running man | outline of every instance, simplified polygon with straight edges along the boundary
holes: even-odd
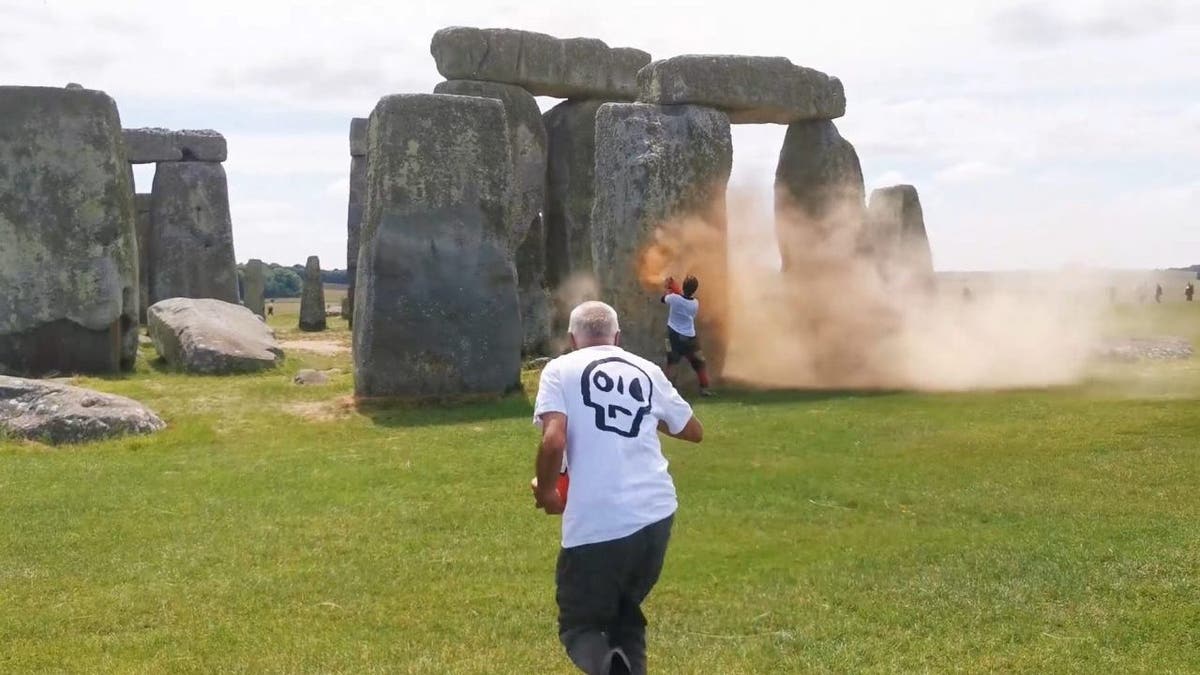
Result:
[[[562,541],[556,572],[559,638],[576,667],[588,674],[646,673],[646,619],[639,607],[659,579],[677,506],[676,493],[660,443],[659,433],[695,443],[702,441],[703,426],[657,365],[621,349],[618,317],[612,306],[591,300],[578,306],[570,314],[569,335],[572,351],[552,361],[542,370],[533,419],[543,432],[536,460],[536,481],[532,484],[536,505],[550,515],[563,514]],[[561,494],[557,486],[564,457],[569,468],[569,495]]]
[[[662,296],[662,302],[668,306],[668,332],[666,366],[664,370],[667,377],[673,381],[675,367],[681,359],[686,358],[696,372],[700,386],[700,396],[712,396],[706,364],[699,346],[695,324],[695,320],[699,309],[699,303],[695,296],[699,286],[698,280],[693,276],[687,276],[680,287],[673,277],[668,277],[666,281],[667,293]]]

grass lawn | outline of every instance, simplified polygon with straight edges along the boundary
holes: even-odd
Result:
[[[700,447],[665,441],[682,502],[664,576],[648,602],[651,669],[663,673],[727,673],[903,671],[1156,672],[1200,671],[1200,359],[1182,363],[1110,367],[1073,389],[966,394],[732,393],[696,404],[708,435]],[[80,378],[80,384],[133,397],[156,409],[171,425],[162,434],[71,448],[0,441],[0,671],[572,673],[556,639],[552,581],[559,521],[534,511],[528,491],[535,442],[527,396],[455,408],[355,408],[348,356],[291,350],[281,371],[250,377],[191,377],[161,372],[144,360],[128,378]],[[1186,336],[1200,343],[1200,306],[1178,304],[1123,309],[1123,326]],[[344,320],[331,318],[329,332],[310,336],[296,332],[294,310],[277,303],[276,325],[284,339],[349,342]],[[330,386],[295,387],[290,376],[301,367],[340,368]]]

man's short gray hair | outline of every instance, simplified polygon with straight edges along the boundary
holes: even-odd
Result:
[[[569,326],[569,332],[577,340],[613,340],[619,331],[618,315],[615,310],[607,304],[599,301],[588,301],[580,304],[573,309],[570,315]]]

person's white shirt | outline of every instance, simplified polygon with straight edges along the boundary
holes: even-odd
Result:
[[[656,364],[615,346],[603,345],[580,349],[552,360],[542,371],[534,414],[534,423],[540,426],[542,414],[557,412],[567,415],[566,461],[570,482],[562,529],[562,547],[567,548],[622,538],[673,514],[677,507],[676,493],[661,446],[657,429],[660,419],[671,433],[680,433],[692,417],[693,411]]]
[[[668,317],[667,321],[668,327],[684,337],[695,337],[696,333],[695,326],[695,319],[698,313],[699,303],[694,297],[690,299],[675,293],[670,293],[664,296],[663,301],[668,307]]]

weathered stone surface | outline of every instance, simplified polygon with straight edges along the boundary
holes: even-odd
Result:
[[[319,258],[311,255],[307,260],[303,282],[299,320],[299,329],[307,331],[321,331],[326,329],[326,310]]]
[[[457,394],[502,392],[518,384],[522,338],[516,283],[508,230],[511,216],[512,167],[503,105],[492,99],[431,94],[383,97],[371,115],[368,152],[369,178],[356,289],[354,345],[355,385],[358,396],[432,397]]]
[[[562,102],[543,115],[548,137],[547,193],[545,207],[545,222],[547,246],[547,277],[551,288],[557,288],[573,274],[592,275],[591,218],[594,196],[596,112],[604,102],[596,100]]]
[[[845,115],[845,95],[841,81],[814,69],[794,65],[787,58],[722,55],[682,55],[652,63],[638,72],[639,102],[660,104],[695,104],[718,108],[727,112],[732,123],[769,123],[790,124],[801,121],[834,119]]]
[[[864,237],[865,247],[878,262],[885,279],[901,284],[932,290],[936,286],[931,250],[923,219],[923,213],[916,188],[911,185],[898,185],[874,190],[871,194]]]
[[[350,153],[352,157],[365,157],[367,153],[367,130],[369,121],[368,118],[351,118],[349,141],[350,141]]]
[[[134,365],[138,308],[138,263],[133,186],[122,146],[120,121],[115,102],[101,91],[36,87],[0,87],[0,363],[12,373],[79,372],[111,372]]]
[[[150,243],[149,300],[151,304],[170,298],[213,298],[233,303],[239,300],[226,175],[221,164],[205,162],[166,162],[157,165],[152,190],[152,235]]]
[[[521,86],[534,95],[567,98],[592,98],[610,100],[633,100],[637,95],[637,71],[650,62],[650,55],[640,50],[627,48],[610,48],[600,40],[584,38],[559,39],[549,35],[521,30],[451,27],[437,31],[430,46],[439,72],[448,79],[480,80]]]
[[[135,217],[139,267],[139,322],[145,325],[146,317],[146,310],[149,305],[149,271],[150,267],[149,254],[152,229],[152,195],[148,193],[135,194]]]
[[[702,307],[700,318],[701,343],[718,373],[724,343],[725,229],[725,190],[732,163],[732,144],[728,117],[720,111],[696,106],[662,106],[612,103],[600,107],[596,120],[596,173],[595,202],[591,222],[594,266],[601,297],[615,308],[621,319],[623,347],[635,353],[657,361],[662,357],[667,315],[660,301],[661,279],[644,286],[638,267],[642,254],[655,240],[659,228],[687,228],[688,236],[705,243],[709,250],[684,252],[691,261],[705,260],[705,269],[666,269],[675,275],[694,273],[701,277]]]
[[[347,236],[348,309],[350,313],[347,318],[353,327],[353,307],[357,278],[357,272],[360,249],[360,233],[366,195],[367,171],[367,157],[352,157],[347,217]]]
[[[171,366],[187,372],[205,374],[222,374],[256,371],[274,367],[283,355],[272,330],[246,307],[214,299],[173,298],[155,303],[148,310],[148,331],[160,356]]]
[[[243,304],[255,315],[265,318],[265,265],[261,259],[250,259],[243,270],[244,288]]]
[[[182,149],[176,140],[175,131],[163,128],[137,128],[123,130],[123,139],[126,150],[128,162],[135,164],[176,161],[181,161],[183,157]]]
[[[127,398],[54,382],[0,376],[0,434],[16,438],[25,438],[52,444],[76,443],[100,440],[116,436],[151,433],[165,428],[165,422],[142,404]]]
[[[534,97],[522,88],[511,85],[467,80],[454,80],[437,84],[435,93],[493,98],[501,101],[505,109],[511,155],[513,160],[514,197],[510,244],[515,253],[524,340],[524,354],[542,353],[546,348],[550,337],[550,298],[545,278],[546,258],[542,212],[546,194],[547,136],[541,112]]]
[[[864,185],[860,163],[853,145],[841,136],[832,121],[813,121],[793,124],[789,126],[778,161],[775,183],[776,230],[780,248],[783,270],[787,273],[814,256],[831,255],[846,257],[853,252],[855,238],[861,230],[864,216]]]
[[[186,161],[224,162],[227,158],[227,144],[225,138],[218,132],[211,130],[172,130],[160,128],[123,129],[123,136],[128,161],[133,164]]]

